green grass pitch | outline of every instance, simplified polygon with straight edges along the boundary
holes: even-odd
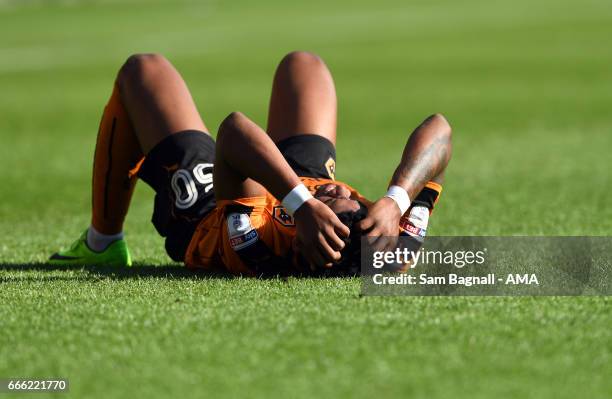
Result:
[[[314,397],[533,398],[606,398],[612,394],[612,315],[610,298],[469,298],[359,297],[359,279],[252,280],[195,277],[168,260],[150,222],[152,190],[140,184],[125,229],[137,266],[130,270],[87,269],[61,270],[36,265],[61,246],[69,244],[89,223],[91,161],[99,118],[117,70],[127,56],[136,52],[162,52],[179,68],[191,88],[207,125],[214,131],[226,113],[239,109],[264,126],[273,69],[284,53],[298,48],[319,52],[334,73],[339,99],[338,176],[371,197],[382,194],[409,131],[431,112],[443,112],[454,126],[454,154],[441,200],[432,220],[431,235],[608,235],[612,233],[611,125],[612,8],[607,0],[494,2],[481,0],[294,2],[206,1],[1,1],[0,9],[0,377],[68,377],[71,397],[215,397],[310,398]]]

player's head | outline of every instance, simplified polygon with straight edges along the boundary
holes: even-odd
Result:
[[[337,272],[340,274],[358,274],[360,269],[361,243],[360,243],[362,232],[357,228],[356,224],[367,216],[367,207],[359,201],[350,198],[350,191],[344,185],[331,183],[319,187],[315,193],[315,197],[329,206],[332,211],[337,215],[341,222],[349,228],[351,232],[348,238],[344,239],[345,243],[345,248],[341,251],[342,257],[340,261],[330,270],[333,273]]]

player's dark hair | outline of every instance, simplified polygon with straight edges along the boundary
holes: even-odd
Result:
[[[360,274],[361,264],[361,240],[362,232],[355,226],[367,216],[368,210],[364,204],[358,201],[359,205],[359,209],[355,211],[340,212],[336,214],[340,221],[350,229],[350,234],[348,238],[343,239],[345,246],[341,252],[341,260],[335,264],[332,268],[326,270],[326,274],[338,276],[352,276]]]

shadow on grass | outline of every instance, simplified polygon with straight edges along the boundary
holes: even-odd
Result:
[[[63,266],[44,263],[17,264],[7,263],[0,263],[0,271],[13,271],[53,272],[84,271],[84,275],[59,276],[56,274],[52,276],[46,276],[0,277],[0,282],[20,280],[20,281],[27,280],[35,281],[46,280],[103,279],[107,278],[120,280],[121,279],[156,278],[171,279],[230,279],[235,278],[230,273],[199,271],[192,271],[181,265],[137,265],[129,267],[105,266],[101,265],[95,266]]]
[[[215,272],[200,270],[191,270],[179,264],[153,265],[140,264],[129,267],[97,266],[64,266],[41,263],[18,264],[14,263],[0,263],[0,271],[17,272],[21,271],[44,272],[62,272],[77,271],[85,273],[62,276],[57,274],[37,276],[30,275],[22,276],[0,276],[0,283],[19,281],[46,281],[111,279],[116,280],[150,278],[156,278],[174,280],[184,279],[201,280],[222,279],[226,280],[240,278],[226,272]],[[309,275],[273,274],[263,274],[255,278],[266,280],[278,280],[285,281],[289,278],[300,279],[323,279],[331,277],[348,278],[356,275],[327,275],[323,273]]]

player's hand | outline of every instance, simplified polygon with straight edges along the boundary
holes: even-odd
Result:
[[[369,207],[367,217],[360,221],[357,227],[366,235],[370,238],[369,242],[376,251],[392,251],[397,243],[397,238],[399,234],[399,222],[401,217],[400,210],[395,201],[388,197],[383,197]]]
[[[340,260],[341,256],[340,252],[345,245],[342,239],[348,237],[350,232],[348,227],[343,224],[329,207],[317,199],[312,198],[299,207],[293,216],[296,223],[296,236],[295,243],[300,252],[313,268],[320,267],[331,267],[333,263]]]

